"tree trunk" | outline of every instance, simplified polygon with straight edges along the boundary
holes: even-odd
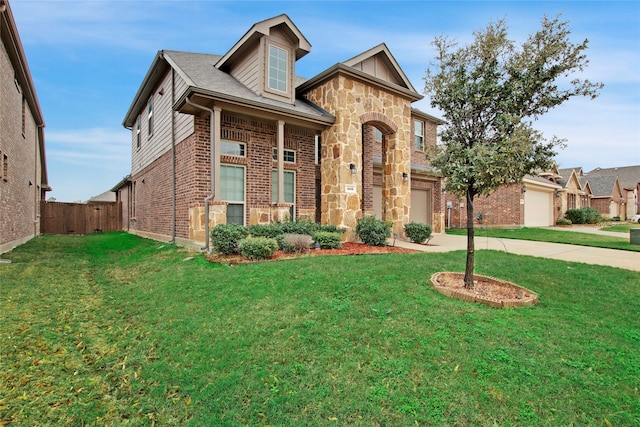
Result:
[[[474,289],[474,257],[475,253],[474,236],[474,207],[473,203],[474,195],[470,187],[467,191],[466,199],[467,227],[467,250],[466,265],[464,279],[464,287],[468,289]]]

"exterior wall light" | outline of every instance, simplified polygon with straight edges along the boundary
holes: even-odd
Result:
[[[402,177],[404,181],[408,181],[409,177],[408,173],[407,172],[403,172],[402,175]]]
[[[522,187],[522,191],[524,194],[527,190],[527,189],[526,185],[523,185]]]
[[[355,175],[357,173],[357,169],[355,165],[356,164],[351,163],[349,166],[351,173]]]

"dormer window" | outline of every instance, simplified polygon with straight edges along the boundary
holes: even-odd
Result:
[[[278,47],[270,43],[269,50],[268,83],[269,89],[287,93],[287,78],[288,58],[288,54],[287,50]]]

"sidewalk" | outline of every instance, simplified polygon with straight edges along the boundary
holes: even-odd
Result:
[[[591,264],[616,267],[640,272],[640,252],[635,252],[564,244],[530,241],[509,239],[481,237],[475,236],[475,250],[487,249],[504,251],[509,253]],[[395,245],[400,247],[409,248],[426,252],[445,252],[457,250],[466,250],[466,236],[459,236],[440,233],[433,236],[428,245],[423,245],[397,240]],[[615,234],[619,236],[620,232]]]

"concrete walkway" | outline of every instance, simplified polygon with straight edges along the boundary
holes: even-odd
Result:
[[[509,253],[591,264],[616,267],[640,272],[640,252],[636,252],[563,244],[531,241],[497,238],[475,236],[475,250],[487,249],[504,251]],[[427,246],[398,240],[394,242],[396,246],[414,249],[426,252],[445,252],[457,250],[466,250],[466,236],[460,236],[442,233],[434,235]],[[621,237],[625,235],[621,233],[615,233],[614,236]],[[597,234],[610,232],[598,232]]]

